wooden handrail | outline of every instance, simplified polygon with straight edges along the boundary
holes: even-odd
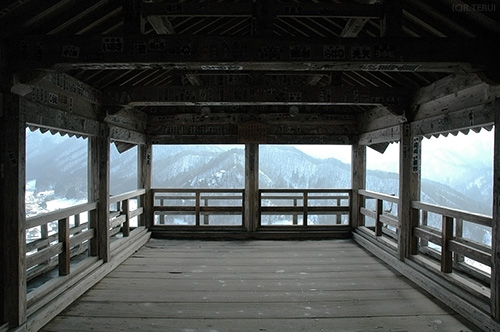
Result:
[[[358,189],[358,194],[369,198],[378,199],[394,203],[398,203],[400,199],[396,196],[379,193],[362,189],[360,189],[359,191]]]
[[[146,193],[145,189],[140,189],[136,190],[117,195],[109,197],[109,203],[111,204],[126,200],[127,199],[134,198],[145,194]]]
[[[486,215],[459,210],[435,205],[418,201],[412,202],[412,207],[416,209],[423,210],[441,215],[463,220],[482,225],[490,227],[492,226],[492,217]]]
[[[32,217],[26,219],[26,229],[32,228],[38,226],[59,220],[67,217],[94,210],[97,208],[97,202],[89,202],[91,203],[86,203],[67,208],[62,209]]]

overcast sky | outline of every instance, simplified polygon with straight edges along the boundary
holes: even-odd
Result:
[[[471,132],[467,135],[460,133],[456,136],[448,135],[448,137],[440,136],[438,138],[432,137],[429,139],[423,138],[422,145],[423,162],[425,162],[425,158],[431,158],[446,149],[453,154],[462,154],[479,161],[487,161],[491,159],[493,154],[493,140],[494,134],[493,130],[489,131],[482,129],[479,133]],[[399,143],[394,143],[389,145],[383,155],[369,148],[367,150],[367,166],[371,169],[378,169],[386,171],[395,172],[399,172]],[[351,147],[339,145],[295,145],[296,148],[312,156],[320,158],[335,158],[347,163],[351,163]]]

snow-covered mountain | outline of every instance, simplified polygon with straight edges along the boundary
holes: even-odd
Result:
[[[244,188],[244,147],[178,145],[179,146],[155,146],[153,150],[153,187],[188,188]],[[76,199],[85,199],[87,190],[87,140],[74,138],[69,139],[55,135],[27,132],[27,181],[31,181],[30,187],[36,193],[52,191],[52,196]],[[259,179],[261,188],[350,188],[350,165],[333,158],[323,159],[313,157],[291,146],[280,146],[268,145],[260,147],[260,170]],[[435,170],[447,175],[445,183],[427,180],[422,180],[422,200],[431,203],[491,215],[492,190],[491,165],[485,165],[468,160],[453,160],[451,156],[443,155],[443,162],[438,165],[448,168]],[[112,145],[111,170],[111,193],[115,194],[136,189],[137,183],[137,149],[119,154]],[[398,195],[399,189],[398,174],[381,171],[367,171],[367,189],[384,193]],[[464,172],[461,165],[465,165],[469,168]]]

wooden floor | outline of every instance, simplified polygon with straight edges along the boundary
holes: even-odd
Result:
[[[167,240],[152,240],[46,326],[42,331],[400,331],[475,331],[474,327],[467,324],[447,308],[433,301],[421,290],[349,240],[307,241],[237,241],[219,242]]]

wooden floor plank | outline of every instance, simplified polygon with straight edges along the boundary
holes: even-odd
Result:
[[[49,332],[65,332],[106,331],[113,332],[118,331],[185,332],[189,331],[218,332],[252,332],[297,331],[350,331],[377,332],[384,331],[403,332],[407,331],[424,332],[464,332],[469,330],[457,329],[456,318],[448,315],[435,315],[431,316],[413,316],[383,317],[333,318],[301,319],[265,319],[261,318],[253,319],[205,319],[201,320],[171,319],[116,318],[112,317],[100,318],[58,316],[44,331]]]
[[[474,331],[474,327],[470,326],[450,310],[432,299],[413,284],[349,240],[307,241],[226,241],[152,240],[48,324],[42,331],[285,331]]]
[[[81,297],[81,301],[94,302],[108,301],[110,299],[122,302],[156,302],[161,303],[218,302],[235,303],[240,302],[243,298],[246,302],[253,303],[278,302],[282,303],[291,302],[302,302],[306,299],[322,302],[335,301],[385,300],[395,298],[405,299],[428,298],[424,294],[412,288],[411,289],[391,290],[337,290],[333,291],[323,290],[312,290],[276,291],[257,292],[252,290],[248,291],[207,291],[203,292],[191,290],[178,290],[165,292],[163,291],[152,290],[137,292],[118,292],[112,289],[92,289]]]

